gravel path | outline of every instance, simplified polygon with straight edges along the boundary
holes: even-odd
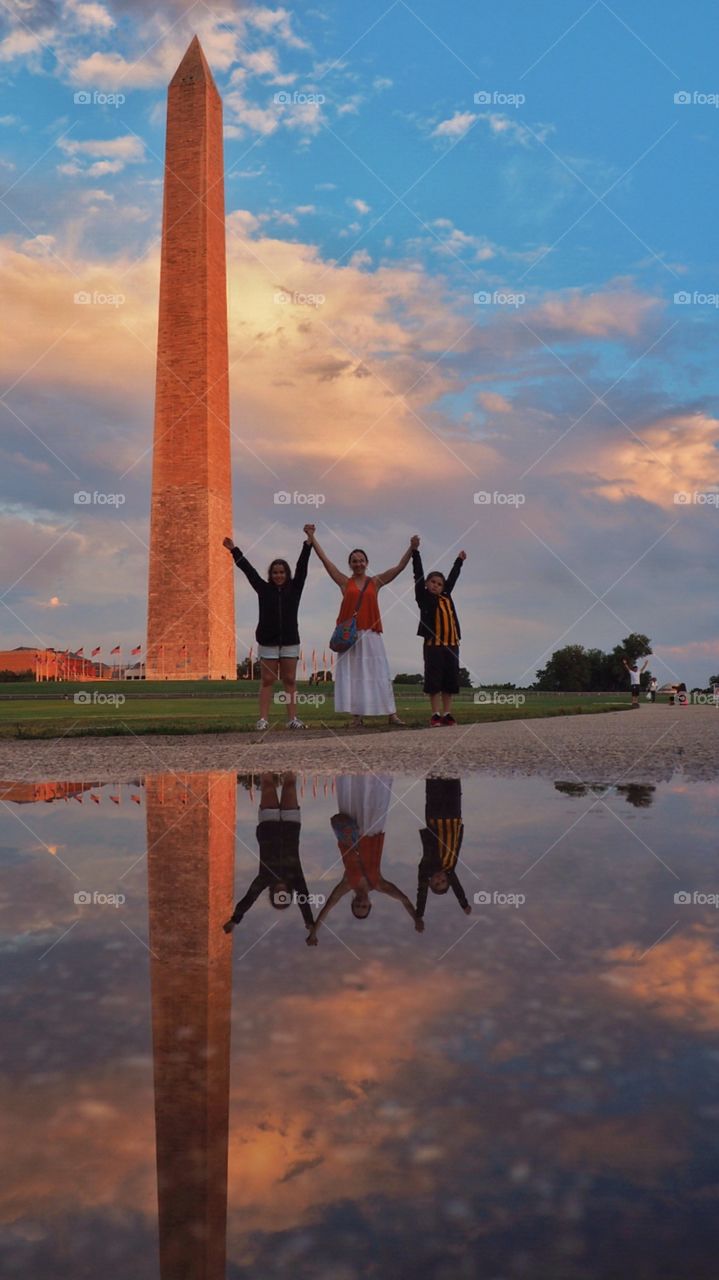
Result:
[[[126,781],[145,774],[172,771],[233,770],[239,772],[294,769],[322,773],[358,773],[375,770],[415,775],[462,776],[478,770],[500,774],[538,774],[556,779],[591,781],[661,781],[680,769],[692,780],[719,776],[719,710],[713,707],[641,707],[638,717],[632,711],[471,725],[452,728],[333,734],[272,732],[263,738],[256,734],[55,739],[35,742],[0,740],[0,777],[6,781],[49,779],[60,780]]]

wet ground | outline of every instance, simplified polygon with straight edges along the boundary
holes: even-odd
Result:
[[[11,1154],[1,1193],[0,1263],[4,1275],[149,1280],[216,1280],[254,1277],[587,1280],[703,1280],[716,1275],[719,1123],[717,783],[675,772],[667,781],[585,780],[558,765],[555,778],[269,775],[155,774],[122,784],[3,783],[0,792],[2,891],[3,1150]]]

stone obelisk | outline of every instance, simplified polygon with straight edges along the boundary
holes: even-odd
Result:
[[[232,530],[222,102],[200,44],[195,35],[169,85],[168,94],[153,459],[146,677],[158,679],[236,678],[233,563],[221,542]]]

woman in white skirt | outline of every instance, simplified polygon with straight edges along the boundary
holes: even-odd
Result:
[[[409,546],[396,566],[372,577],[367,575],[368,557],[362,549],[353,549],[348,558],[350,575],[343,574],[328,558],[312,533],[311,542],[325,568],[342,592],[342,602],[337,622],[348,621],[357,610],[358,641],[346,652],[338,655],[335,676],[335,711],[352,714],[351,728],[363,725],[363,716],[387,715],[391,724],[403,724],[397,714],[390,672],[382,635],[383,631],[378,601],[378,589],[395,579],[408,564],[413,550],[419,546],[419,536],[413,536]]]

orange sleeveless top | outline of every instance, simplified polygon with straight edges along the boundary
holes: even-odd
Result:
[[[377,595],[377,589],[373,578],[369,578],[367,587],[364,593],[357,618],[357,628],[361,631],[373,631],[381,633],[383,629],[380,614]],[[338,623],[349,620],[357,607],[360,590],[351,576],[348,581],[344,591],[341,607],[337,619]]]
[[[370,889],[375,889],[379,879],[385,832],[361,837],[357,846],[348,847],[340,842],[339,845],[348,882],[355,891],[359,886],[364,875]]]

